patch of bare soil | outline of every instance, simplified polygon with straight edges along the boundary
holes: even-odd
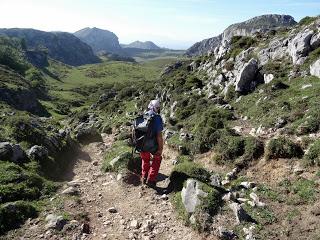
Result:
[[[132,175],[130,182],[132,184],[124,183],[115,173],[105,173],[101,172],[101,168],[105,151],[110,147],[113,141],[113,137],[105,135],[103,139],[104,143],[93,143],[83,147],[81,152],[77,157],[77,161],[69,176],[73,176],[68,181],[61,191],[72,185],[78,190],[78,195],[74,196],[67,196],[60,193],[52,199],[48,211],[43,213],[38,219],[28,221],[23,228],[11,234],[11,239],[85,239],[89,240],[110,239],[185,239],[196,240],[205,238],[190,228],[184,225],[177,215],[167,196],[158,195],[155,190],[141,186],[138,176]],[[173,167],[172,161],[178,154],[166,148],[164,152],[164,156],[159,175],[160,177],[158,185],[165,188],[167,184],[166,180]],[[64,227],[62,231],[46,229],[44,219],[49,213],[56,214],[64,214],[69,221]],[[209,237],[205,239],[216,239]]]

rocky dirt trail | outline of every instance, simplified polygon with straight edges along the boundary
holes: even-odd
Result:
[[[103,135],[104,143],[93,143],[83,147],[83,152],[73,168],[73,183],[79,183],[80,200],[82,207],[82,211],[88,212],[88,224],[91,233],[78,235],[78,239],[186,239],[191,239],[195,240],[204,238],[190,228],[184,225],[177,215],[167,196],[157,194],[155,190],[140,186],[139,176],[132,176],[129,183],[125,183],[120,179],[120,176],[113,173],[105,173],[101,172],[101,167],[103,160],[104,153],[111,145],[113,140],[113,136]],[[164,157],[160,171],[160,182],[157,184],[161,187],[165,187],[167,183],[166,178],[170,173],[173,166],[172,161],[175,156],[175,153],[166,148],[164,153]],[[65,209],[72,212],[72,210],[66,203]]]

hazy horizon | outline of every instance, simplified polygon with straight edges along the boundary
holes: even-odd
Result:
[[[115,33],[119,38],[120,44],[127,44],[136,41],[151,41],[162,47],[174,49],[186,49],[198,41],[218,35],[230,24],[243,21],[256,16],[266,14],[287,14],[292,16],[298,21],[305,16],[315,16],[319,14],[320,0],[282,0],[258,1],[248,0],[240,1],[232,0],[227,2],[215,0],[135,0],[93,0],[89,2],[84,0],[75,1],[67,0],[48,1],[32,0],[2,0],[0,4],[2,11],[0,18],[0,28],[32,28],[45,31],[55,31],[74,32],[87,27],[95,27],[108,30]]]

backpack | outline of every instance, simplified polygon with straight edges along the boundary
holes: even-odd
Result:
[[[158,115],[154,114],[150,114],[146,113],[144,114],[139,116],[135,118],[133,122],[132,141],[133,146],[135,151],[140,152],[147,152],[154,153],[158,150],[158,145],[155,133],[152,130],[153,123],[155,118]]]

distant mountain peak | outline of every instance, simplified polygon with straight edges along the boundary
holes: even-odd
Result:
[[[119,43],[119,41],[117,35],[112,32],[108,30],[102,29],[95,27],[89,28],[91,27],[87,27],[87,28],[82,29],[74,33],[74,35],[84,42],[91,46],[95,53],[103,52],[119,54],[122,54],[122,49]]]
[[[161,49],[161,48],[151,41],[145,41],[145,42],[137,40],[138,41],[135,41],[129,44],[125,45],[122,46],[125,48],[133,48],[149,50],[156,50]]]

